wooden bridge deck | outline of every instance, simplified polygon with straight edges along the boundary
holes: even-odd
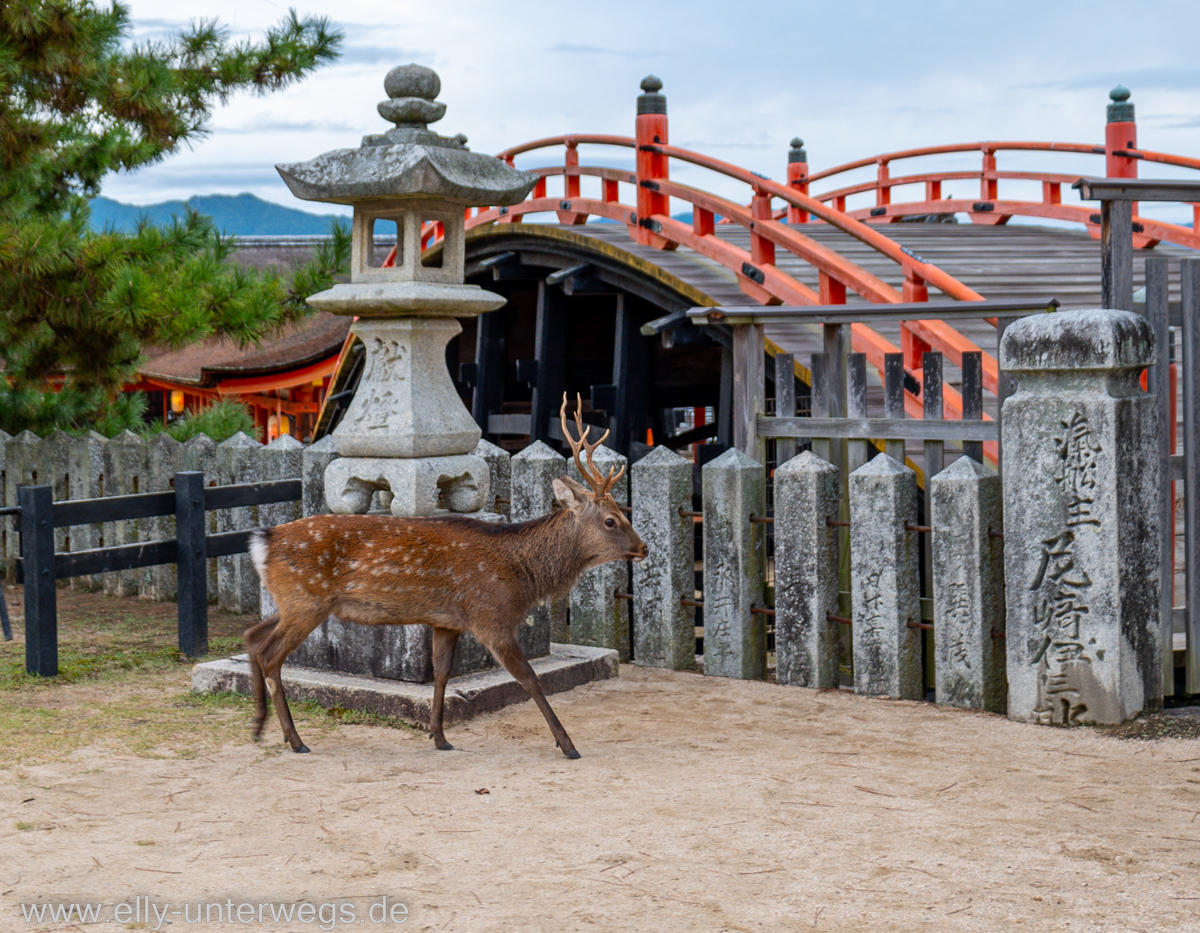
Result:
[[[1055,297],[1065,309],[1100,306],[1100,243],[1083,231],[1038,226],[919,223],[897,223],[880,227],[883,232],[991,300],[1014,300]],[[743,305],[754,302],[739,289],[733,272],[685,247],[669,252],[633,243],[622,225],[601,223],[565,228],[601,240],[653,263],[712,297],[718,304]],[[826,224],[812,223],[796,228],[900,290],[904,282],[899,267],[863,243]],[[806,365],[811,354],[822,349],[822,329],[816,325],[773,325],[767,327],[767,337]],[[1145,258],[1164,256],[1176,259],[1196,256],[1195,251],[1162,243],[1153,249],[1134,251],[1134,289],[1143,286]],[[818,288],[818,272],[807,263],[779,249],[776,264],[782,270],[814,289]],[[997,351],[995,329],[981,320],[957,323],[955,328],[993,356]],[[718,225],[717,235],[749,251],[749,232],[740,227]],[[882,398],[878,375],[868,368],[871,410],[882,410]],[[899,325],[879,325],[876,330],[899,345]],[[1179,299],[1179,272],[1173,263],[1171,271],[1171,300]],[[947,362],[946,382],[958,384],[959,371]],[[868,303],[853,293],[846,298],[849,305]],[[988,396],[984,404],[994,416],[995,398]],[[941,296],[931,289],[931,301]]]

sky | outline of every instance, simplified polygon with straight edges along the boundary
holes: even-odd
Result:
[[[1007,0],[1003,3],[956,0],[781,2],[578,0],[337,0],[293,0],[298,13],[328,16],[345,34],[342,58],[285,91],[267,96],[239,95],[214,113],[208,138],[158,165],[106,181],[107,196],[138,205],[199,194],[248,192],[281,204],[317,212],[345,210],[293,198],[272,166],[359,144],[362,135],[389,128],[375,110],[388,68],[414,61],[439,72],[448,113],[432,128],[448,136],[465,132],[472,150],[491,153],[528,140],[571,132],[632,134],[639,82],[650,72],[662,78],[669,108],[671,141],[782,180],[790,138],[804,138],[811,172],[882,152],[929,145],[987,140],[1102,142],[1108,91],[1119,82],[1132,90],[1141,148],[1200,157],[1200,7],[1195,0]],[[289,0],[130,0],[134,41],[162,38],[198,17],[219,19],[234,37],[257,36],[286,13]],[[999,168],[1103,175],[1103,158],[1042,153],[1000,155]],[[745,185],[683,166],[672,177],[745,202]],[[940,168],[978,168],[979,155],[896,164],[893,174]],[[632,165],[628,149],[581,148],[584,164]],[[1190,223],[1185,207],[1147,204],[1147,214]],[[546,150],[517,162],[524,168],[561,162],[561,150]],[[943,195],[976,197],[975,183],[946,184]],[[1188,173],[1142,164],[1143,177],[1188,177]],[[1037,190],[1003,189],[1015,196],[1036,196]]]

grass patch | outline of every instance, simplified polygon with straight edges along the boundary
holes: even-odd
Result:
[[[190,675],[195,660],[180,654],[176,646],[176,607],[59,588],[59,676],[44,678],[25,674],[21,589],[5,587],[17,639],[0,643],[0,769],[13,769],[61,758],[81,748],[99,743],[119,753],[154,758],[195,758],[229,743],[248,743],[253,702],[240,694],[192,694]],[[397,720],[344,709],[326,710],[316,703],[294,699],[290,704],[299,729],[317,737],[344,724],[410,728]],[[241,634],[252,620],[211,609],[209,617],[210,651],[215,658],[243,652]],[[272,710],[262,751],[273,754],[282,738]]]

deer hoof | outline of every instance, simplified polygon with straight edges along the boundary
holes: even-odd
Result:
[[[436,744],[437,749],[445,751],[448,750],[454,750],[455,748],[453,745],[447,742],[442,742]]]
[[[565,751],[564,753],[567,758],[574,760],[580,759],[582,757],[580,753],[574,749],[569,750],[571,751]]]
[[[294,753],[309,753],[310,749],[302,743],[300,746],[294,749]]]

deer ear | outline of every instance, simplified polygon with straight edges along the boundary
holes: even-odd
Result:
[[[588,490],[579,483],[565,475],[553,480],[552,486],[555,498],[555,507],[570,510],[578,510],[585,505],[589,494]]]

